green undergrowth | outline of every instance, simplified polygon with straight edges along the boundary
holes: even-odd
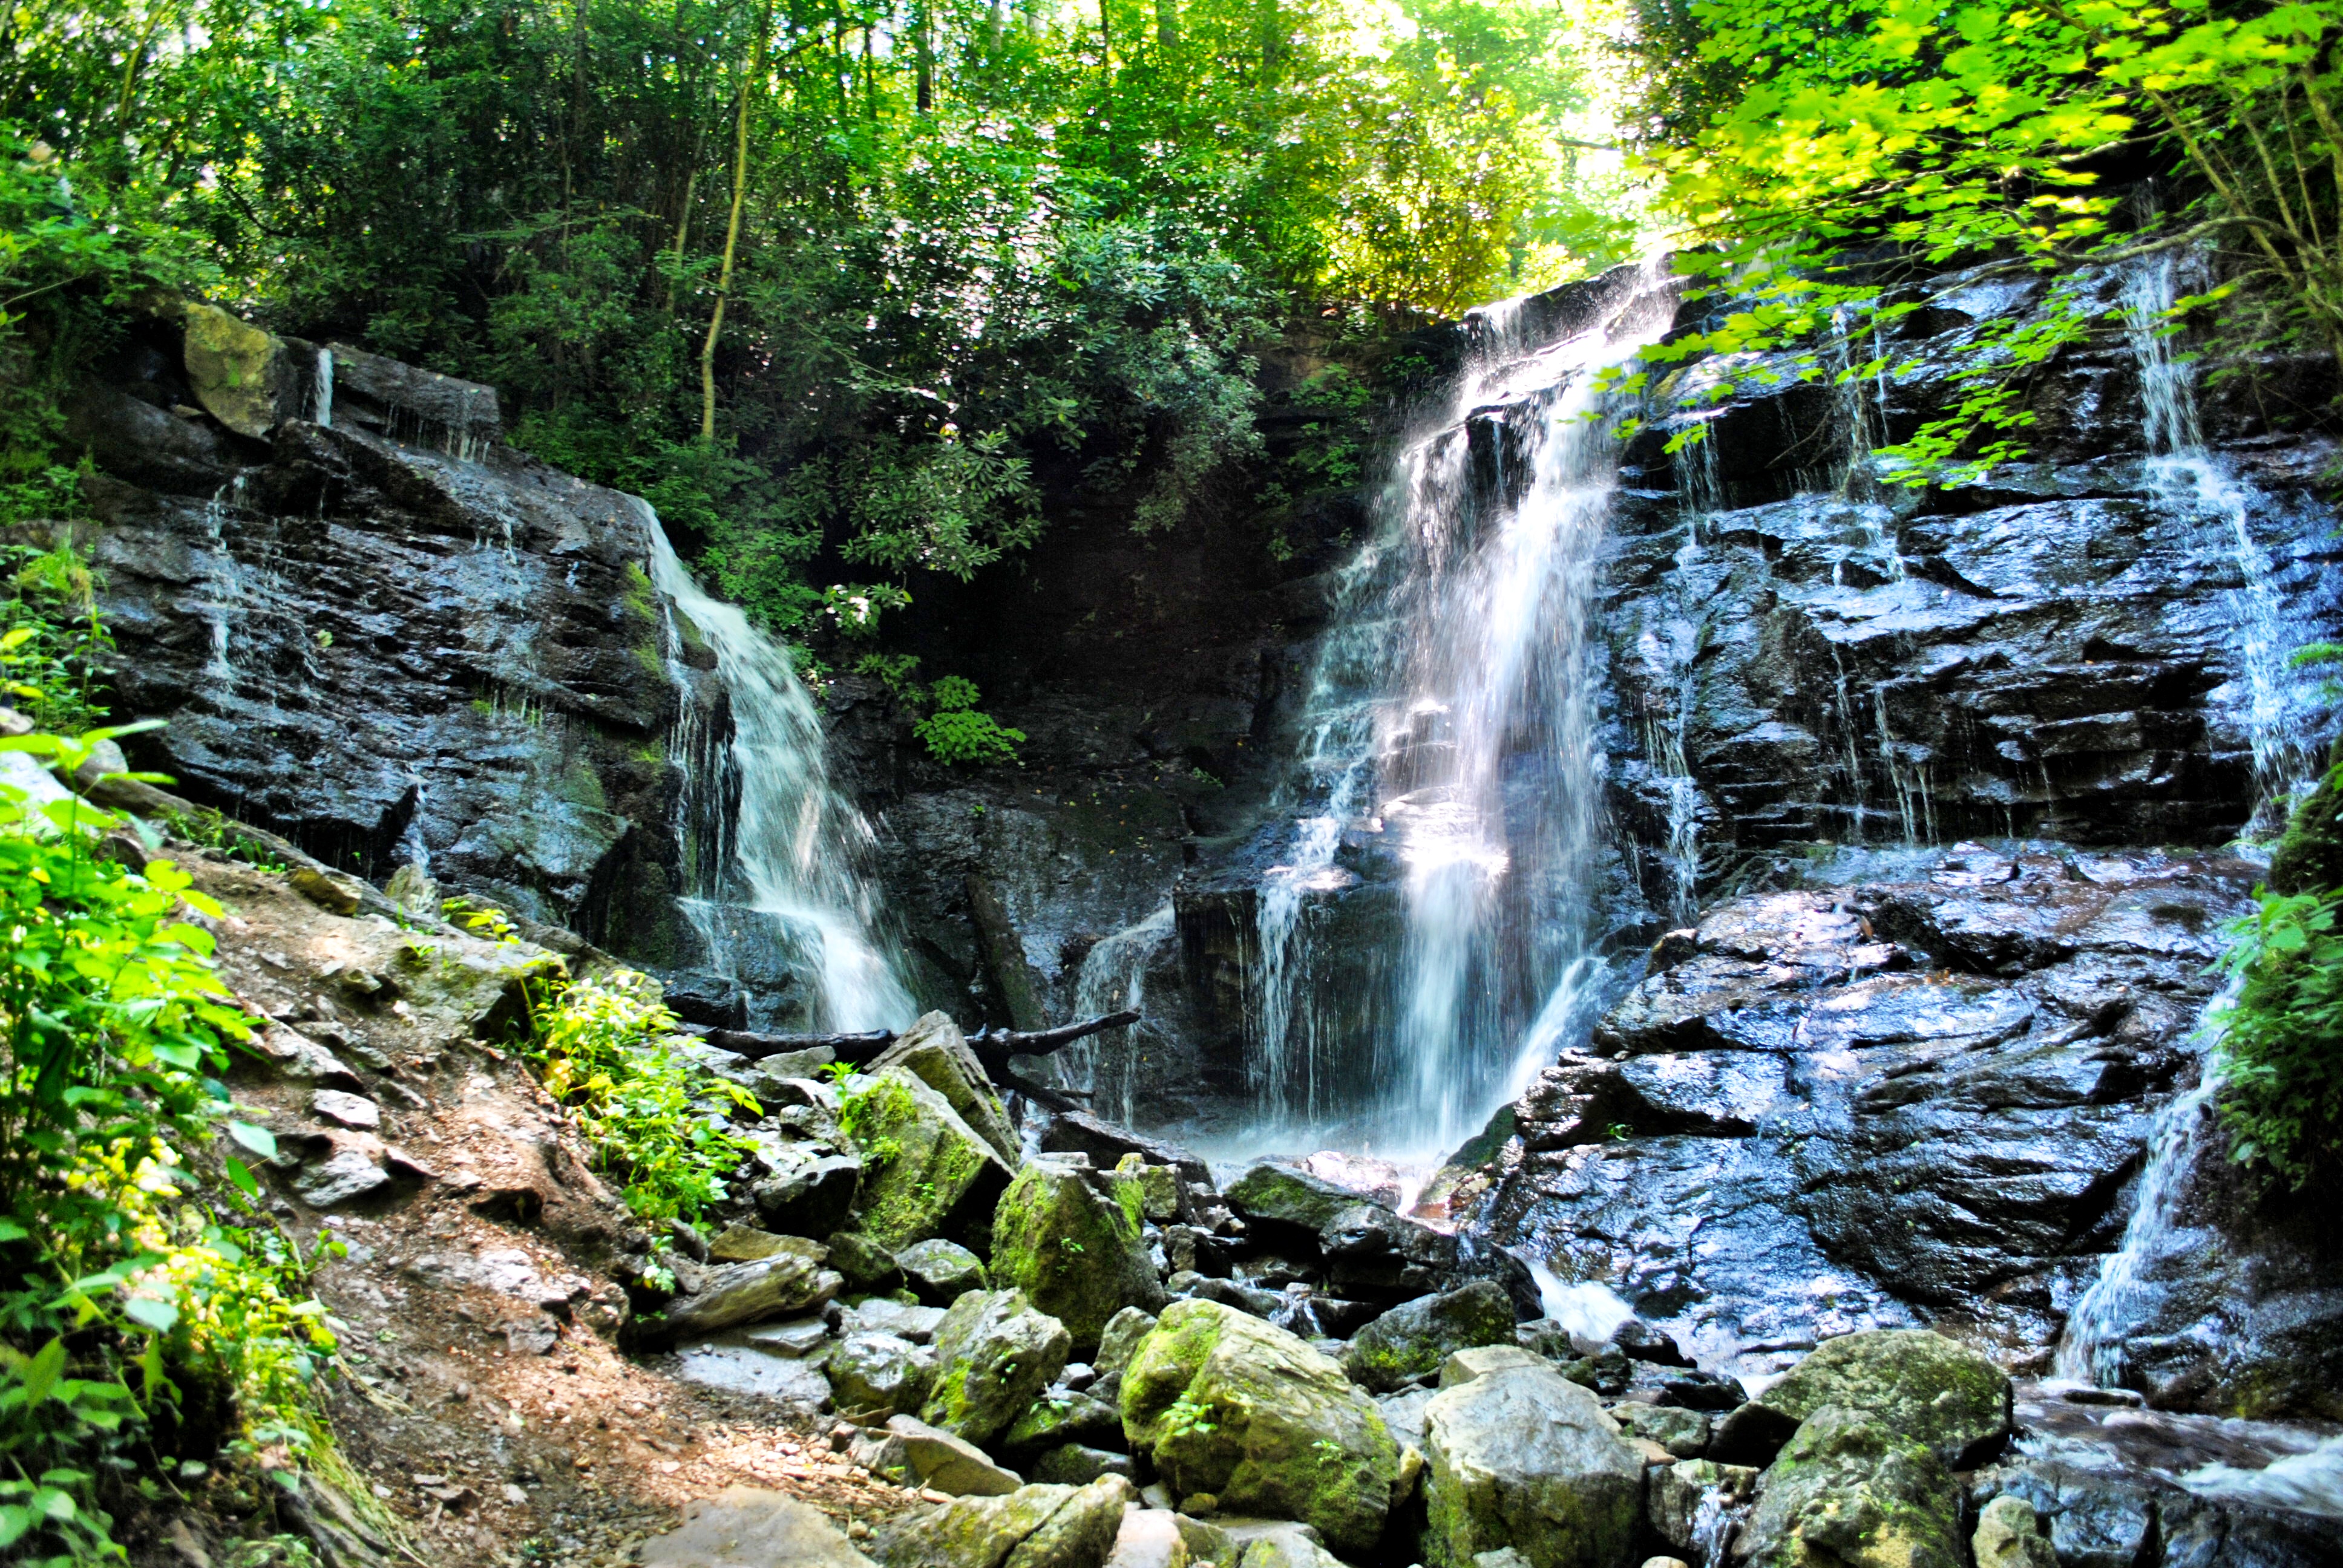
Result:
[[[19,769],[0,787],[0,1049],[7,1056],[0,1084],[0,1559],[53,1564],[126,1561],[113,1531],[123,1511],[169,1508],[207,1475],[224,1483],[220,1497],[247,1497],[264,1532],[272,1494],[296,1489],[333,1452],[317,1392],[337,1346],[307,1280],[318,1257],[340,1251],[328,1231],[307,1248],[265,1213],[256,1174],[217,1138],[224,1127],[245,1151],[273,1155],[272,1136],[236,1117],[221,1077],[248,1028],[215,968],[209,922],[223,912],[168,859],[129,866],[96,852],[103,835],[129,833],[133,824],[72,797],[45,799],[24,759],[69,774],[121,729],[66,736],[42,730],[0,741]],[[0,652],[7,699],[36,713],[101,713],[88,688],[55,700],[37,683],[60,670],[58,628],[19,580]]]
[[[2255,908],[2230,924],[2220,970],[2237,983],[2234,999],[2221,1014],[2219,1115],[2231,1138],[2233,1157],[2277,1187],[2343,1189],[2343,760],[2338,760],[2297,808],[2273,856],[2268,885],[2257,890]]]
[[[731,1110],[759,1111],[748,1091],[711,1073],[679,1050],[677,1022],[650,976],[622,970],[571,981],[543,984],[532,995],[529,1055],[549,1093],[570,1108],[601,1169],[620,1178],[627,1204],[642,1219],[695,1221],[729,1193],[729,1180],[752,1148],[727,1127]]]

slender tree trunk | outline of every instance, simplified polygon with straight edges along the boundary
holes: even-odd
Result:
[[[929,5],[922,4],[913,11],[913,25],[916,63],[915,109],[920,116],[932,115],[934,105],[934,55],[931,14]]]
[[[1159,46],[1167,53],[1177,51],[1181,39],[1181,25],[1177,0],[1156,0],[1157,34]]]
[[[764,69],[771,11],[768,8],[760,14],[755,43],[740,82],[738,103],[731,198],[715,306],[699,357],[702,398],[701,442],[712,446],[716,437],[716,406],[714,358],[729,300],[746,192],[749,113],[753,86]]]

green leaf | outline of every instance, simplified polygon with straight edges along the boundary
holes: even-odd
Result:
[[[249,1169],[242,1161],[232,1155],[224,1159],[224,1172],[230,1182],[248,1197],[256,1199],[259,1194],[258,1183]]]
[[[65,1363],[65,1349],[62,1336],[51,1340],[35,1354],[21,1372],[27,1407],[36,1406],[47,1399],[55,1390],[64,1372]]]
[[[167,1333],[177,1323],[180,1315],[177,1307],[171,1302],[146,1296],[133,1296],[124,1304],[124,1311],[128,1317],[158,1333]]]
[[[278,1151],[277,1141],[273,1133],[267,1130],[247,1122],[230,1121],[226,1126],[232,1138],[247,1150],[266,1159],[275,1160]]]

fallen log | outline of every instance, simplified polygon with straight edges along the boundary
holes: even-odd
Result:
[[[873,1060],[900,1037],[899,1031],[880,1030],[809,1034],[779,1034],[688,1025],[685,1030],[716,1047],[753,1060],[828,1046],[837,1060],[859,1066]],[[1003,1081],[1011,1056],[1045,1056],[1095,1033],[1140,1022],[1141,1013],[1126,1010],[1044,1030],[1021,1030],[1003,1028],[984,1029],[965,1036],[968,1045],[995,1081]]]

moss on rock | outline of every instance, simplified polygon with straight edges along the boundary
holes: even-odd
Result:
[[[1174,1302],[1135,1352],[1122,1378],[1120,1411],[1133,1452],[1145,1452],[1178,1496],[1210,1493],[1227,1513],[1300,1521],[1317,1527],[1335,1551],[1352,1554],[1370,1548],[1382,1532],[1402,1462],[1399,1449],[1370,1400],[1348,1382],[1334,1362],[1287,1332],[1213,1302]]]
[[[1044,1161],[1025,1166],[995,1208],[990,1273],[996,1286],[1023,1290],[1039,1308],[1065,1323],[1078,1355],[1094,1350],[1108,1322],[1125,1307],[1152,1310],[1162,1305],[1164,1294],[1146,1251],[1140,1223],[1128,1207],[1099,1197],[1076,1168]],[[1123,1187],[1136,1197],[1134,1183]]]
[[[1759,1501],[1735,1553],[1753,1568],[1962,1568],[1959,1484],[1925,1444],[1897,1434],[1875,1416],[1826,1405],[1809,1417],[1759,1481]]]
[[[1894,1433],[1921,1442],[1946,1466],[1963,1466],[1990,1456],[2012,1430],[2012,1392],[2010,1378],[1982,1353],[1926,1330],[1877,1330],[1826,1341],[1755,1402],[1792,1422],[1802,1422],[1826,1405],[1861,1412]]]

